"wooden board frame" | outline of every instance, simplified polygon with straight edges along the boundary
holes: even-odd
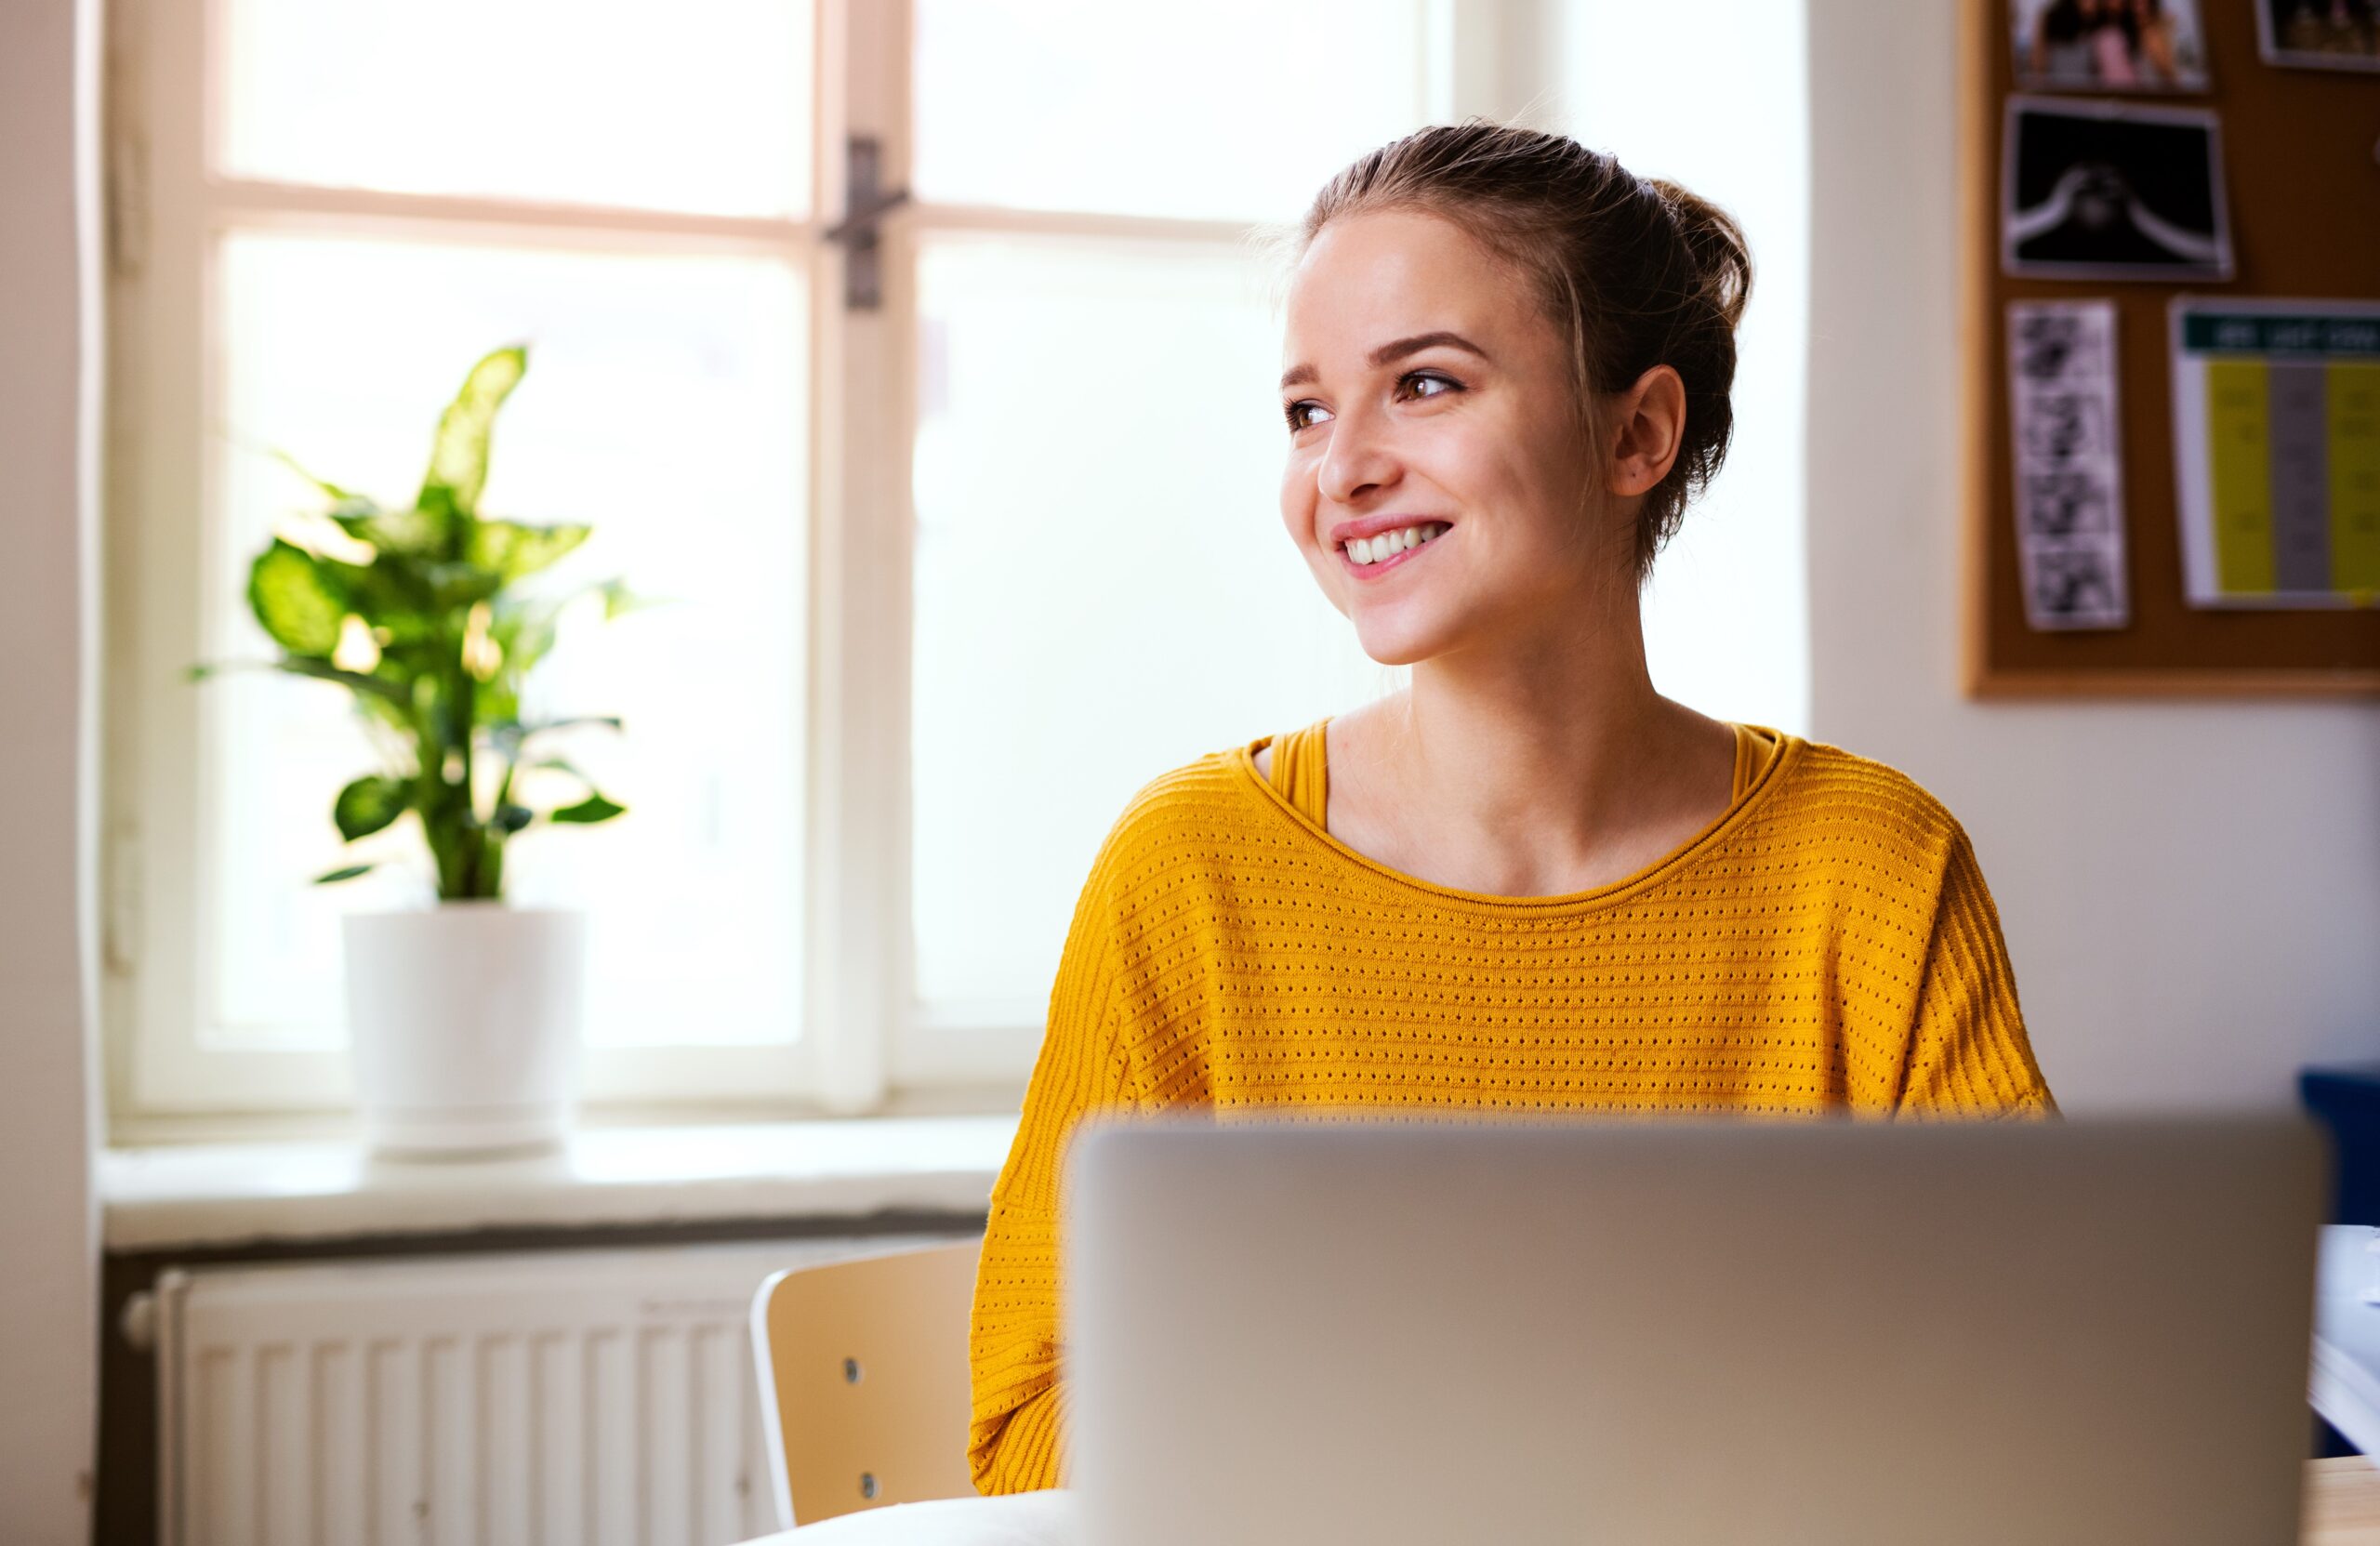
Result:
[[[1965,689],[1970,696],[2380,694],[2380,609],[2273,611],[2191,609],[2183,602],[2172,432],[2167,305],[2174,296],[2380,299],[2380,75],[2266,66],[2257,55],[2256,0],[2198,0],[2210,89],[2193,93],[2056,94],[2079,101],[2215,108],[2220,116],[2236,278],[2227,283],[2009,278],[2000,269],[2000,207],[2004,101],[2017,90],[2010,45],[2012,0],[1962,0],[1958,65]],[[2033,631],[2025,623],[2015,526],[2004,311],[2008,300],[2088,297],[2116,300],[2131,625],[2120,630]]]

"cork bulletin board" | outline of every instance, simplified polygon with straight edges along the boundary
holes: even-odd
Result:
[[[2016,206],[2003,178],[2011,98],[2041,104],[2040,82],[2020,82],[2012,40],[2019,0],[1962,0],[1960,91],[1967,691],[1972,694],[2380,694],[2380,605],[2199,607],[2189,604],[2175,430],[2175,300],[2380,302],[2380,71],[2285,68],[2260,59],[2258,8],[2277,0],[2195,0],[2193,21],[2205,71],[2197,88],[2153,94],[2062,89],[2052,106],[2155,118],[2214,114],[2216,192],[2228,249],[2199,274],[2012,276],[2003,269],[2003,205]],[[2113,307],[2111,427],[2122,478],[2114,520],[2121,535],[2124,621],[2120,626],[2042,627],[2029,617],[2026,552],[2020,545],[2011,385],[2010,302],[2110,301]]]

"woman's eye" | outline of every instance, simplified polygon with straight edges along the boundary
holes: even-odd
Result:
[[[1395,386],[1396,396],[1422,399],[1435,398],[1467,390],[1459,381],[1436,372],[1415,371],[1398,377]],[[1311,400],[1301,400],[1285,405],[1285,416],[1289,430],[1295,432],[1329,418],[1329,411]],[[1421,390],[1424,387],[1439,389],[1435,390]]]

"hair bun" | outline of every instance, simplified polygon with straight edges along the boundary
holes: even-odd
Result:
[[[1730,331],[1739,326],[1753,280],[1748,243],[1739,223],[1723,209],[1677,184],[1653,178],[1646,182],[1659,195],[1674,218],[1703,284],[1703,294],[1716,307]]]

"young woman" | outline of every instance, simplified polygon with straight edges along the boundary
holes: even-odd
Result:
[[[1741,232],[1716,208],[1564,138],[1480,123],[1426,129],[1363,157],[1324,189],[1304,218],[1286,311],[1282,513],[1290,543],[1375,661],[1414,666],[1410,689],[1293,732],[1212,753],[1145,785],[1115,823],[1073,915],[1016,1141],[993,1191],[973,1307],[972,1471],[984,1493],[1058,1487],[1066,1399],[1056,1305],[1060,1181],[1067,1130],[1088,1110],[1197,1106],[1231,1117],[1364,1107],[1423,1117],[1595,1113],[2043,1115],[2056,1109],[2029,1047],[1996,915],[1965,835],[1943,805],[1892,768],[1773,730],[1716,720],[1659,695],[1647,675],[1636,598],[1649,563],[1727,447],[1735,328],[1751,280]]]

